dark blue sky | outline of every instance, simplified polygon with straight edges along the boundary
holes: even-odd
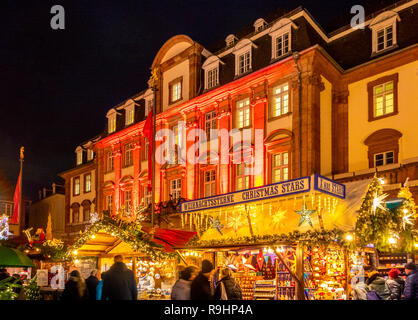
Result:
[[[81,142],[103,131],[105,124],[105,115],[108,109],[145,88],[149,75],[149,68],[157,52],[166,40],[177,34],[186,34],[196,41],[209,48],[230,34],[250,25],[259,17],[266,18],[273,12],[283,9],[293,10],[300,5],[308,9],[327,32],[350,22],[350,8],[356,4],[364,4],[367,16],[375,8],[382,8],[397,1],[373,0],[312,0],[308,1],[298,0],[231,0],[217,1],[213,0],[115,1],[102,0],[92,1],[79,0],[67,1],[37,1],[1,0],[0,5],[0,99],[1,103],[0,128],[0,195],[5,192],[4,181],[8,181],[13,190],[18,174],[18,150],[21,145],[25,145],[24,182],[24,193],[27,197],[36,198],[38,188],[49,185],[57,178],[57,174],[74,166],[74,149]],[[50,26],[50,8],[56,4],[64,5],[66,16],[66,30],[52,30]]]

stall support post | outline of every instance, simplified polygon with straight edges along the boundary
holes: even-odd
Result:
[[[296,275],[300,280],[301,281],[296,281],[296,286],[295,299],[298,300],[305,300],[304,287],[304,267],[303,254],[304,248],[303,244],[299,243],[298,242],[296,249]]]
[[[345,248],[344,251],[344,261],[345,267],[344,265],[345,281],[345,289],[344,287],[346,294],[347,298],[346,298],[348,301],[349,293],[349,253],[347,248]]]

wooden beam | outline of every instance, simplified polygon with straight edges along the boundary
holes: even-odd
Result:
[[[119,239],[117,239],[113,244],[113,245],[106,249],[105,251],[106,255],[108,253],[116,247],[123,241]]]

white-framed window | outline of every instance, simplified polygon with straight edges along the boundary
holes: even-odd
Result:
[[[130,125],[134,123],[135,106],[133,104],[125,109],[125,126]]]
[[[289,52],[290,48],[290,32],[286,32],[276,37],[274,41],[275,53],[275,58],[278,58],[284,55]]]
[[[232,34],[228,35],[225,39],[226,45],[227,47],[231,46],[236,42],[237,38],[235,35]]]
[[[114,114],[109,116],[108,119],[108,133],[112,133],[116,131],[116,113]]]
[[[397,21],[400,20],[398,13],[391,11],[385,11],[377,16],[370,22],[369,26],[372,30],[372,53],[378,53],[385,50],[396,46],[397,42]]]
[[[148,188],[146,185],[143,190],[144,198],[143,197],[144,201],[144,206],[148,207],[151,204],[152,200],[152,192],[148,190]]]
[[[237,115],[237,126],[238,128],[242,128],[246,127],[250,125],[250,102],[249,98],[247,98],[237,101],[237,105],[236,109]]]
[[[218,81],[218,66],[207,71],[207,89],[213,88],[213,87],[217,86],[219,82]]]
[[[112,151],[108,151],[106,154],[106,166],[107,172],[110,172],[114,170],[114,162],[113,153]]]
[[[377,85],[373,87],[373,99],[374,113],[374,117],[377,117],[392,113],[394,112],[394,84],[392,80],[385,83]]]
[[[171,85],[171,102],[175,102],[181,99],[182,95],[182,81],[177,81]]]
[[[84,175],[84,192],[90,192],[91,190],[91,173],[89,173]]]
[[[211,136],[211,130],[213,130],[217,128],[217,124],[216,111],[210,111],[205,114],[205,128],[206,136],[208,141],[212,139],[212,138],[216,138],[216,136],[214,137]]]
[[[0,205],[0,215],[2,215],[4,214],[8,216],[12,216],[13,212],[13,207],[14,207],[13,203],[1,202]]]
[[[216,195],[216,170],[208,170],[204,172],[204,197],[207,197]]]
[[[272,105],[272,116],[275,117],[280,116],[289,112],[289,88],[288,83],[287,83],[279,85],[273,88]]]
[[[395,160],[394,155],[394,151],[390,151],[386,152],[380,153],[374,155],[374,159],[375,167],[391,164],[393,164]]]
[[[132,191],[130,190],[126,190],[123,192],[124,198],[124,205],[125,213],[130,213],[132,204]]]
[[[111,194],[107,195],[105,199],[106,199],[105,202],[106,200],[105,204],[105,208],[111,213],[113,210],[113,196],[114,195]]]
[[[277,183],[277,182],[289,180],[289,154],[287,151],[285,152],[278,153],[273,155],[272,160],[272,183]]]
[[[84,151],[80,150],[76,152],[76,163],[77,165],[81,165],[83,161],[83,152]]]
[[[181,196],[181,180],[180,178],[178,179],[174,179],[170,181],[170,193],[172,197],[172,199],[179,199]]]
[[[253,25],[255,29],[255,32],[259,32],[263,30],[267,24],[265,20],[261,18],[260,18],[256,20]]]
[[[248,164],[244,162],[243,163],[237,164],[236,167],[236,191],[247,189],[250,187],[250,177],[249,172],[250,168]]]
[[[75,196],[80,195],[80,177],[75,177],[73,181],[73,195]]]
[[[250,59],[251,57],[250,50],[238,56],[238,74],[240,75],[245,73],[249,71],[251,67]]]
[[[124,166],[127,167],[133,165],[133,144],[131,143],[125,145],[124,160]]]
[[[87,161],[89,161],[93,160],[94,156],[94,151],[90,149],[88,150],[87,151]]]

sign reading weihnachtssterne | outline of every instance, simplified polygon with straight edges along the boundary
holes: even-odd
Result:
[[[199,211],[249,202],[277,197],[285,196],[310,191],[310,177],[304,177],[302,178],[285,181],[269,185],[226,194],[218,196],[209,197],[185,202],[181,202],[181,213]]]

